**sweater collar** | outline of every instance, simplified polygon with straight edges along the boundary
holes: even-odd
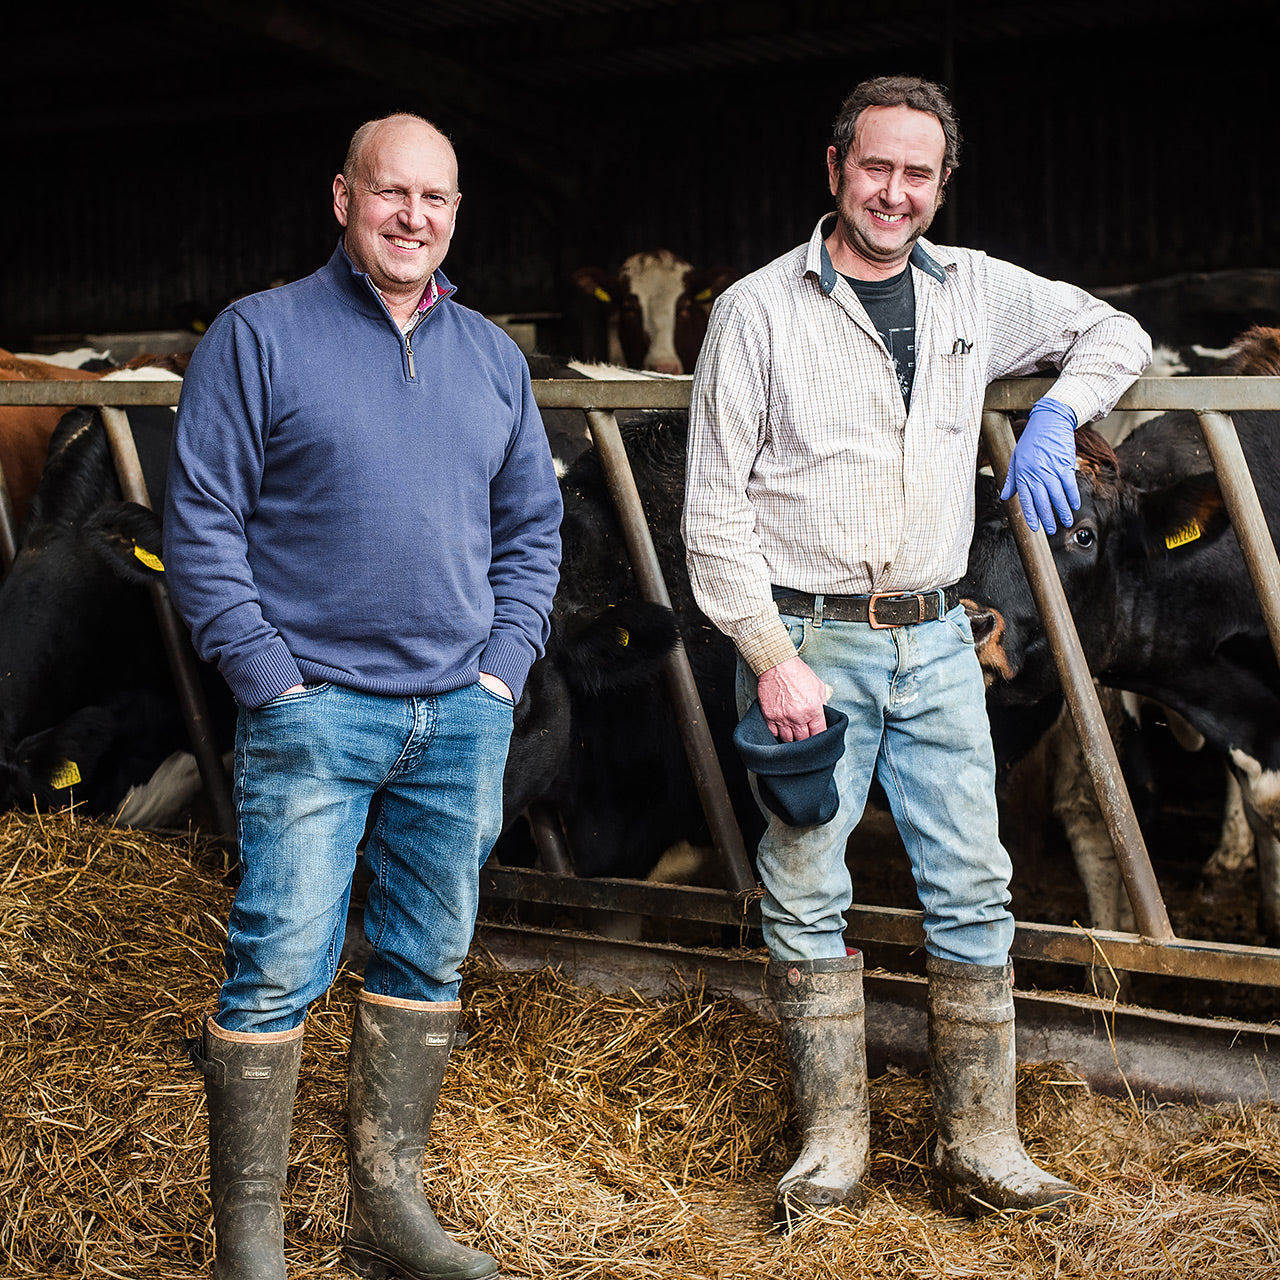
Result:
[[[830,295],[835,286],[837,275],[825,245],[828,223],[838,215],[834,211],[822,216],[812,234],[805,257],[804,274],[816,276],[824,293]],[[946,283],[945,266],[954,263],[954,257],[937,247],[919,238],[914,246],[909,257],[909,263],[942,283]]]
[[[389,313],[367,273],[357,269],[347,254],[341,238],[329,261],[316,274],[360,312],[372,318],[390,319]],[[452,296],[457,290],[438,267],[433,276],[439,295],[437,304]]]

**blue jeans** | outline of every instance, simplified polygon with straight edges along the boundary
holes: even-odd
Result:
[[[479,870],[501,828],[503,773],[512,729],[513,705],[477,683],[443,695],[389,698],[324,683],[279,696],[260,708],[239,712],[235,752],[235,790],[242,877],[230,914],[224,982],[215,1021],[227,1031],[277,1032],[300,1026],[308,1007],[333,981],[343,942],[357,849],[372,811],[373,825],[363,850],[373,877],[363,919],[372,954],[365,968],[365,988],[374,993],[420,1001],[454,1001],[474,928]]]
[[[845,754],[835,768],[841,804],[834,820],[822,826],[793,829],[772,815],[759,847],[758,867],[765,891],[762,907],[764,938],[772,956],[786,960],[826,959],[845,955],[843,914],[854,898],[844,846],[864,811],[873,771],[884,789],[909,858],[923,912],[927,952],[947,960],[984,965],[1005,964],[1014,926],[1008,910],[1011,862],[999,839],[994,786],[994,760],[980,668],[962,606],[936,621],[880,630],[863,623],[823,621],[783,616],[799,655],[835,691],[829,703],[849,715]],[[737,687],[739,713],[756,697],[756,679],[739,660]]]

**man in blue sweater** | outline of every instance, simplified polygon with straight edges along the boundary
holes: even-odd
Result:
[[[179,404],[165,507],[165,559],[169,589],[203,659],[216,662],[239,704],[234,776],[242,877],[230,914],[224,986],[193,1057],[207,1079],[217,1278],[285,1278],[280,1204],[305,1011],[333,980],[342,944],[357,846],[370,821],[365,855],[373,877],[363,921],[371,949],[353,1028],[348,1098],[351,1193],[346,1259],[360,1275],[481,1278],[497,1272],[494,1259],[453,1242],[438,1225],[422,1191],[423,1150],[458,1019],[458,969],[470,946],[478,900],[478,872],[500,830],[503,774],[516,700],[545,643],[559,563],[560,494],[524,358],[503,332],[459,303],[441,269],[460,202],[453,147],[419,116],[395,115],[362,125],[333,184],[334,212],[345,232],[329,263],[303,281],[236,301],[214,321],[193,357]]]

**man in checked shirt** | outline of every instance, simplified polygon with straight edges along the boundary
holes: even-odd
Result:
[[[869,1145],[861,955],[845,951],[843,912],[853,900],[845,844],[862,813],[873,772],[882,784],[910,858],[924,915],[927,951],[930,1073],[938,1135],[931,1163],[935,1191],[945,1208],[975,1214],[997,1209],[1059,1212],[1080,1193],[1038,1167],[1020,1145],[1015,1122],[1009,859],[998,838],[991,740],[971,630],[952,586],[965,571],[974,518],[974,460],[987,382],[1052,366],[1062,371],[1049,396],[1037,403],[1015,451],[1003,497],[1017,490],[1028,525],[1051,532],[1078,507],[1073,429],[1106,414],[1150,360],[1150,342],[1137,323],[1072,285],[1043,279],[979,252],[924,241],[957,161],[959,135],[951,105],[941,87],[909,76],[864,81],[843,103],[826,157],[836,207],[800,247],[738,282],[716,302],[693,382],[684,532],[697,603],[737,646],[739,712],[757,698],[770,733],[786,744],[826,730],[825,703],[848,715],[844,754],[835,769],[840,808],[829,824],[793,828],[773,814],[759,848],[769,987],[781,1020],[805,1133],[801,1154],[779,1184],[774,1219],[786,1230],[813,1207],[859,1202]]]

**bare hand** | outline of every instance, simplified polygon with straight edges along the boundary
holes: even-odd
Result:
[[[761,710],[770,732],[781,742],[799,741],[824,731],[827,727],[823,707],[830,689],[798,655],[766,671],[759,677],[757,689]]]
[[[303,684],[299,683],[285,690],[280,696],[304,690],[305,686]]]
[[[484,688],[497,694],[514,703],[515,699],[509,687],[500,678],[485,672],[479,672],[478,681]]]

